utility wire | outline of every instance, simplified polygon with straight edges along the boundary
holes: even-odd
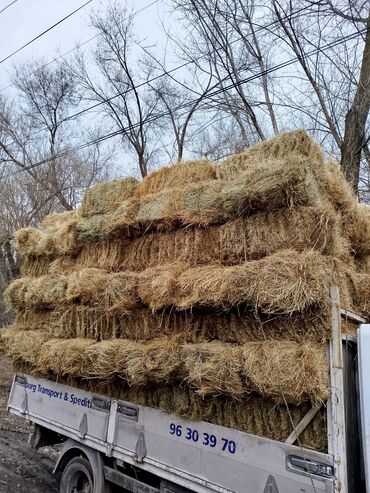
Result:
[[[39,70],[55,62],[73,52],[92,41],[102,35],[99,33],[92,37],[80,43],[78,43],[75,47],[44,64],[40,67],[28,74],[30,76],[34,74]],[[149,8],[155,4],[159,2],[159,0],[154,0],[149,4],[142,8],[134,12],[131,17],[133,17]],[[15,85],[12,83],[7,86],[0,89],[0,93],[11,87]],[[19,1],[15,0],[13,1]]]
[[[192,60],[190,60],[169,70],[162,72],[156,76],[137,85],[134,89],[138,89],[154,82],[167,75],[170,75],[179,70],[199,61],[208,55],[202,55]],[[116,98],[127,94],[133,91],[133,88],[129,88],[110,97],[94,104],[77,112],[66,117],[63,121],[64,122],[71,120],[84,114],[102,105],[110,102]],[[306,6],[290,14],[283,17],[282,20],[292,20],[304,11],[310,8]],[[256,35],[261,31],[263,31],[272,27],[280,21],[278,19],[264,26],[259,25],[255,32]],[[36,135],[46,129],[48,127],[43,127],[30,134],[30,136]],[[160,0],[156,0],[137,12],[136,14],[158,2]],[[243,39],[242,37],[231,42],[230,44],[233,44]],[[96,38],[101,35],[99,34],[89,39],[91,40]],[[215,49],[214,52],[218,53],[221,49]],[[75,50],[77,48],[73,48],[70,52]],[[10,145],[14,142],[11,142],[7,145]],[[85,43],[89,42],[88,39]],[[29,74],[35,73],[36,71]]]
[[[94,0],[89,0],[72,12],[67,15],[51,26],[26,43],[10,54],[1,60],[0,59],[0,64],[3,63],[28,46],[56,27],[69,18],[79,11],[87,5],[91,3]]]
[[[143,123],[138,121],[137,123],[120,130],[115,131],[93,140],[79,145],[71,149],[58,153],[56,156],[48,158],[24,167],[21,169],[9,175],[10,177],[29,170],[47,163],[76,151],[82,150],[93,145],[98,144],[116,136],[120,135],[126,131],[135,129]],[[254,75],[231,84],[206,95],[204,99],[209,99],[236,87],[252,81],[281,69],[289,66],[297,62],[300,58],[294,57],[288,60]],[[354,39],[367,32],[369,28],[364,28],[364,29],[340,38],[319,48],[313,50],[299,57],[305,59],[339,45],[344,42]],[[169,115],[169,110],[160,114],[147,119],[144,124],[150,123]],[[180,105],[172,111],[176,111],[189,107],[199,99],[197,98]]]
[[[18,1],[19,0],[14,0],[8,4],[0,10],[0,14],[6,10],[8,8]]]

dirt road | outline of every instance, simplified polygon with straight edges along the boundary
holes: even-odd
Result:
[[[46,447],[37,451],[32,450],[27,443],[29,427],[26,421],[15,416],[6,413],[6,406],[12,379],[12,372],[10,359],[4,355],[0,355],[0,493],[11,493],[15,492],[28,493],[49,493],[57,491],[57,485],[55,479],[52,474],[52,470],[55,460],[57,452],[51,447]]]

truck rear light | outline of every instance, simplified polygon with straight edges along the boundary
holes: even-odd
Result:
[[[334,474],[333,467],[327,464],[322,463],[306,458],[298,456],[292,455],[287,456],[287,469],[293,471],[291,472],[303,473],[318,476],[324,478],[332,478]]]

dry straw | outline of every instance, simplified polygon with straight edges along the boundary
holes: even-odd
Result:
[[[245,344],[242,349],[243,359],[243,372],[248,379],[253,390],[265,397],[280,403],[285,400],[290,403],[297,404],[311,399],[322,403],[327,400],[329,387],[328,376],[328,365],[325,346],[316,345],[308,342],[300,344],[289,341],[265,341],[264,343],[252,342]]]
[[[124,313],[133,309],[138,302],[137,287],[137,274],[129,272],[121,272],[112,274],[97,268],[87,268],[73,272],[68,279],[68,286],[66,294],[66,298],[67,302],[75,302],[100,307],[108,312],[115,312]]]
[[[272,210],[299,205],[316,205],[320,203],[320,197],[318,193],[318,185],[312,173],[311,165],[305,158],[294,156],[283,161],[279,160],[264,161],[259,167],[250,169],[243,173],[236,179],[229,181],[213,180],[205,181],[180,188],[173,188],[141,197],[136,200],[127,200],[113,213],[82,220],[77,226],[78,242],[83,243],[102,241],[109,238],[138,236],[151,230],[166,230],[184,226],[205,226],[224,222],[237,217],[247,216],[258,211]]]
[[[292,250],[284,250],[263,259],[249,262],[233,267],[221,267],[213,265],[188,269],[186,265],[170,265],[146,270],[139,277],[139,295],[142,301],[154,310],[172,305],[181,308],[203,307],[225,309],[242,304],[258,308],[265,313],[289,314],[307,309],[311,306],[319,304],[324,306],[328,304],[329,287],[335,276],[332,270],[329,259],[312,250],[299,253]]]
[[[27,228],[22,228],[16,232],[16,243],[17,249],[22,256],[45,256],[54,257],[60,255],[72,255],[78,252],[79,246],[77,242],[76,231],[76,226],[79,221],[77,210],[66,213],[49,215],[45,220],[46,225],[43,229]]]
[[[163,338],[145,342],[139,342],[120,340],[98,342],[88,339],[52,339],[48,333],[40,331],[6,331],[5,343],[13,356],[21,357],[26,343],[37,341],[39,346],[32,357],[28,351],[27,361],[44,374],[51,372],[60,375],[91,377],[105,381],[118,376],[130,386],[145,386],[152,382],[157,384],[173,382],[187,384],[202,396],[211,395],[229,395],[236,399],[254,391],[279,403],[285,402],[296,404],[309,400],[324,402],[328,396],[328,368],[324,346],[307,342],[303,343],[268,341],[249,343],[239,346],[216,342],[206,342],[198,344],[182,344],[178,338]]]
[[[64,276],[58,276],[54,277],[47,275],[36,278],[24,277],[13,281],[4,292],[4,298],[7,308],[16,310],[50,308],[62,303],[66,301],[67,278]]]
[[[289,340],[296,341],[307,340],[325,342],[330,338],[331,330],[329,315],[321,310],[299,313],[293,316],[269,316],[249,312],[231,311],[224,313],[204,312],[169,311],[154,313],[145,308],[135,309],[132,313],[125,315],[114,313],[107,313],[98,308],[76,305],[50,310],[39,311],[29,310],[18,312],[13,325],[19,330],[37,330],[43,327],[55,337],[64,338],[86,338],[98,340],[104,340],[120,338],[135,341],[147,341],[164,336],[172,337],[177,335],[182,341],[191,343],[218,340],[223,342],[243,344],[250,341],[273,340]]]
[[[191,183],[196,183],[207,180],[211,180],[216,178],[215,168],[212,162],[208,160],[199,160],[197,161],[189,161],[175,164],[171,166],[162,168],[158,171],[156,171],[145,177],[143,181],[139,183],[135,190],[134,195],[138,197],[159,192],[171,188],[175,188],[189,185]]]
[[[234,219],[221,225],[214,225],[204,229],[195,227],[182,228],[167,232],[147,234],[130,240],[120,239],[85,245],[81,250],[76,260],[76,268],[89,267],[98,267],[112,271],[125,270],[141,271],[149,267],[155,267],[168,263],[183,262],[192,267],[205,264],[235,265],[251,260],[258,259],[287,248],[299,251],[312,248],[327,254],[346,254],[346,245],[342,244],[338,216],[329,208],[301,206],[291,210],[285,209],[269,212],[261,212],[245,218]]]
[[[136,179],[129,177],[123,179],[100,183],[97,184],[86,191],[83,197],[80,211],[81,217],[89,217],[114,211],[119,207],[121,203],[132,196],[138,183]]]
[[[232,156],[224,161],[216,168],[217,178],[223,180],[228,180],[236,178],[244,171],[261,166],[264,160],[273,158],[280,159],[285,159],[289,156],[293,155],[306,157],[313,167],[320,167],[323,163],[323,153],[321,147],[302,129],[293,131],[285,132],[273,138],[250,147],[245,151],[239,154]]]

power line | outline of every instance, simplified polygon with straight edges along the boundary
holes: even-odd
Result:
[[[8,4],[3,8],[0,10],[0,14],[10,7],[11,6],[19,0],[14,0]]]
[[[1,60],[0,59],[0,64],[3,63],[28,46],[56,27],[79,11],[87,5],[91,3],[94,0],[89,0],[75,10],[64,17],[48,28],[26,43],[10,54]]]
[[[208,55],[202,55],[192,60],[190,60],[169,70],[164,71],[158,75],[137,85],[136,88],[137,89],[152,83],[165,76],[168,75],[199,61]],[[82,115],[102,105],[110,102],[118,97],[124,96],[134,90],[130,88],[101,101],[70,115],[64,119],[64,122]],[[292,20],[310,7],[304,7],[283,17],[282,20]],[[256,24],[258,27],[255,32],[256,35],[261,31],[268,29],[272,27],[280,21],[278,19],[268,24],[263,26]],[[135,13],[135,15],[158,2],[160,0],[155,0],[150,4]],[[44,127],[34,132],[29,136],[35,135],[48,128]],[[233,44],[244,38],[240,37],[229,44]],[[100,33],[84,43],[86,43],[100,36]],[[221,50],[220,49],[213,50],[217,53]],[[70,51],[70,52],[75,50],[76,48]],[[35,73],[36,71],[29,74]],[[9,145],[13,143],[12,141]]]
[[[30,170],[76,151],[79,151],[91,146],[91,145],[98,144],[123,133],[128,130],[132,130],[139,126],[142,122],[137,122],[137,123],[127,127],[123,131],[122,129],[115,131],[93,140],[79,145],[71,149],[59,153],[55,156],[51,158],[48,158],[24,167],[8,176],[14,176],[24,171]],[[269,74],[287,67],[297,62],[300,58],[294,57],[275,66],[274,66],[259,73],[217,90],[205,96],[205,99],[209,99],[220,94]],[[364,29],[338,39],[319,48],[310,51],[300,57],[304,59],[308,58],[319,53],[322,53],[328,49],[333,48],[346,41],[354,39],[367,32],[368,28],[364,28]],[[147,119],[144,124],[153,122],[169,115],[169,110],[160,114]],[[198,99],[194,99],[180,105],[172,111],[177,111],[188,107],[195,103]]]
[[[28,74],[30,76],[34,74],[42,68],[46,67],[73,52],[92,41],[97,38],[102,34],[100,32],[92,37],[80,43],[78,43],[75,47],[44,64]],[[149,4],[142,8],[134,12],[131,17],[133,17],[138,14],[149,8],[155,4],[159,2],[159,0],[154,0]],[[9,88],[14,86],[14,83],[12,83],[7,86],[1,89],[0,88],[0,92],[2,92]],[[13,1],[19,1],[15,0]]]

